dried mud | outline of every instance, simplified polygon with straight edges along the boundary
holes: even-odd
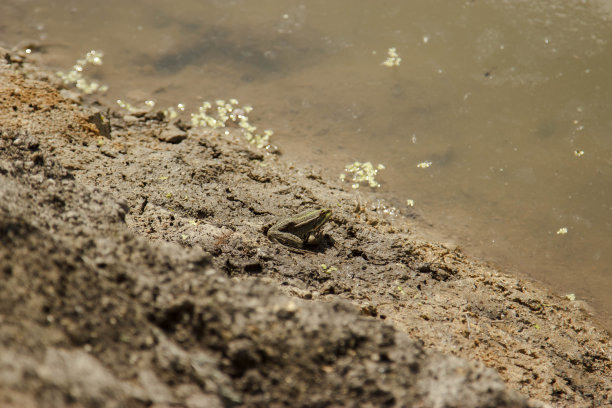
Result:
[[[416,239],[411,219],[386,216],[377,206],[363,203],[331,177],[314,168],[291,166],[277,153],[259,150],[245,143],[237,129],[198,130],[180,122],[168,123],[160,112],[121,113],[63,88],[52,75],[29,63],[26,55],[2,50],[0,82],[0,402],[3,407],[71,407],[374,406],[468,407],[603,406],[612,404],[612,366],[609,334],[592,321],[586,305],[551,294],[528,282],[498,272],[449,246]],[[324,230],[324,240],[309,253],[297,254],[269,241],[264,234],[276,218],[316,206],[333,208],[333,217]]]

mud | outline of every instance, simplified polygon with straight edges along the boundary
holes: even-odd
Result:
[[[199,130],[179,121],[170,124],[160,112],[122,113],[62,87],[53,75],[29,62],[30,55],[2,50],[0,77],[0,405],[9,407],[328,406],[517,407],[537,406],[582,407],[612,405],[612,357],[609,334],[593,322],[587,305],[549,293],[536,285],[499,272],[447,245],[419,240],[412,219],[387,215],[375,197],[363,202],[335,180],[314,167],[288,164],[280,153],[257,149],[246,143],[237,129]],[[334,210],[321,242],[302,255],[267,240],[265,232],[278,218],[321,205]]]

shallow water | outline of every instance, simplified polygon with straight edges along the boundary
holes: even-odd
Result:
[[[43,62],[67,70],[90,49],[104,51],[104,66],[86,70],[85,75],[109,85],[106,100],[126,99],[134,104],[153,98],[159,108],[183,102],[193,112],[205,100],[236,98],[255,107],[251,120],[258,127],[275,129],[273,140],[291,160],[320,164],[336,175],[352,160],[386,164],[379,176],[380,191],[404,212],[417,213],[439,234],[507,270],[545,282],[561,294],[570,293],[593,304],[603,322],[612,328],[612,119],[610,104],[612,97],[612,51],[612,1],[475,1],[455,2],[424,0],[407,2],[338,0],[329,1],[143,1],[123,2],[63,1],[59,6],[43,0],[23,1],[7,0],[0,5],[0,40],[11,45],[25,39],[37,39],[47,46]],[[403,60],[398,67],[382,66],[390,47],[395,47]],[[417,168],[418,162],[431,161],[430,168]],[[414,199],[414,208],[405,206],[405,199]],[[566,227],[567,234],[556,233]]]

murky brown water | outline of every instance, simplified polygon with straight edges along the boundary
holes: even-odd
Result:
[[[255,106],[254,125],[275,130],[274,142],[293,160],[320,164],[337,174],[353,159],[385,164],[380,192],[403,206],[407,198],[415,201],[415,209],[399,206],[400,210],[417,212],[437,230],[471,252],[516,273],[543,281],[562,294],[571,292],[593,304],[608,327],[612,327],[612,119],[612,45],[612,1],[403,1],[249,1],[209,0],[98,2],[81,0],[59,2],[4,0],[0,6],[0,40],[9,45],[25,39],[38,39],[48,46],[44,62],[65,70],[92,48],[105,52],[104,65],[85,73],[109,85],[108,100],[126,99],[133,103],[154,98],[160,107],[185,102],[188,111],[195,111],[202,101],[233,97]],[[389,47],[395,47],[402,58],[401,66],[389,68],[382,65]],[[423,160],[433,163],[428,169],[416,168]],[[568,234],[556,234],[563,227]]]

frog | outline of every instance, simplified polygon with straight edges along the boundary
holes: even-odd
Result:
[[[299,214],[281,219],[268,230],[267,235],[270,240],[286,246],[292,251],[301,253],[306,252],[303,248],[312,234],[316,240],[320,240],[320,231],[324,224],[327,223],[332,213],[331,209],[325,208],[314,208],[299,213]]]

